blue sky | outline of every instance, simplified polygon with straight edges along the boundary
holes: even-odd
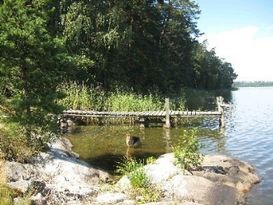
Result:
[[[258,80],[273,81],[273,0],[195,0],[199,5],[202,12],[198,21],[198,24],[200,31],[206,34],[199,39],[202,40],[207,39],[209,48],[215,48],[218,55],[233,65],[235,72],[239,75],[237,80],[245,80],[249,81]]]

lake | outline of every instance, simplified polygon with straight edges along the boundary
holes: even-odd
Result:
[[[200,143],[203,144],[202,153],[217,153],[229,155],[248,162],[255,166],[262,179],[261,183],[255,186],[249,194],[247,201],[248,205],[273,205],[273,94],[273,87],[264,87],[262,88],[241,88],[236,91],[232,91],[228,98],[233,106],[226,110],[225,116],[226,120],[226,128],[222,130],[218,130],[218,120],[211,118],[205,119],[198,123],[198,135]],[[109,171],[113,171],[118,162],[122,161],[125,156],[132,156],[142,159],[152,156],[158,156],[167,152],[171,152],[172,146],[176,144],[179,137],[185,130],[193,128],[196,124],[189,122],[187,127],[173,128],[168,130],[157,127],[141,129],[139,127],[117,126],[93,126],[79,127],[80,131],[68,136],[74,146],[74,151],[80,154],[81,159],[85,160],[91,164]],[[125,133],[129,133],[141,136],[142,143],[142,147],[137,149],[127,149],[125,142]]]

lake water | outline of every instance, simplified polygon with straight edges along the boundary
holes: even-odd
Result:
[[[254,186],[247,199],[247,205],[273,205],[273,94],[273,87],[267,87],[265,88],[241,88],[237,91],[233,91],[229,96],[232,107],[226,111],[226,127],[223,131],[218,129],[218,124],[216,119],[204,119],[199,125],[198,132],[199,140],[203,144],[202,153],[219,153],[229,155],[248,162],[255,166],[262,179],[261,183]],[[110,171],[114,170],[116,163],[122,161],[125,156],[134,156],[138,158],[145,158],[149,156],[157,156],[167,152],[171,152],[172,146],[176,144],[178,138],[186,129],[190,129],[194,126],[189,126],[186,128],[174,128],[167,130],[160,128],[149,128],[141,129],[137,127],[117,126],[89,126],[85,127],[80,127],[80,132],[68,136],[74,146],[74,151],[78,152],[81,158],[91,164]],[[142,147],[137,149],[128,149],[125,144],[125,133],[129,133],[141,136],[142,143]]]

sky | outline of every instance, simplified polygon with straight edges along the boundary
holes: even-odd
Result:
[[[237,81],[273,81],[273,0],[196,0],[195,2],[199,5],[201,12],[198,22],[198,27],[204,34],[200,39],[200,41],[207,39],[208,41],[208,49],[215,48],[216,54],[220,57],[231,63],[236,73],[238,74]]]

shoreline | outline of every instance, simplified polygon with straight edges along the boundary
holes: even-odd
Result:
[[[28,193],[32,190],[31,200],[35,204],[136,204],[141,196],[134,198],[130,196],[131,187],[129,178],[124,176],[115,184],[103,191],[103,187],[108,186],[111,176],[106,172],[102,170],[96,169],[81,160],[77,159],[78,156],[72,150],[72,145],[69,140],[65,138],[61,138],[52,144],[48,152],[42,153],[29,164],[23,164],[15,162],[6,162],[7,183],[10,187],[20,191],[22,193]],[[145,165],[145,171],[151,182],[154,186],[158,186],[162,195],[157,203],[172,204],[176,203],[207,204],[220,204],[227,205],[239,203],[244,204],[246,195],[254,184],[258,183],[260,179],[251,165],[233,158],[221,155],[206,155],[199,171],[193,171],[192,175],[176,166],[175,167],[173,153],[161,155],[153,164]],[[20,202],[20,197],[15,200]]]

